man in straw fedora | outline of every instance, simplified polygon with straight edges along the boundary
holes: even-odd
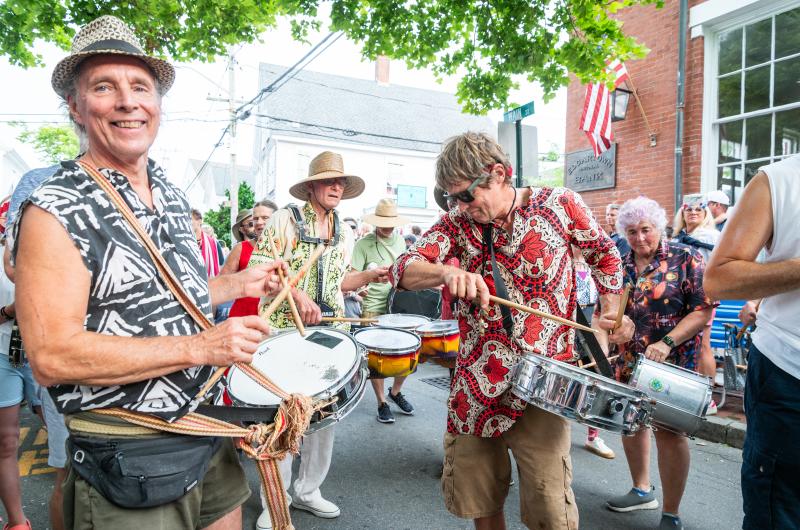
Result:
[[[94,410],[113,408],[153,416],[172,424],[197,407],[195,397],[217,367],[249,361],[270,326],[255,316],[230,320],[206,330],[182,305],[163,280],[143,242],[148,238],[185,292],[188,306],[195,305],[206,319],[211,316],[212,306],[240,296],[260,296],[276,292],[279,286],[276,270],[280,263],[248,269],[237,274],[209,279],[191,228],[189,205],[183,192],[171,184],[160,167],[147,156],[159,130],[162,95],[173,85],[174,66],[145,53],[131,28],[113,16],[103,16],[86,24],[75,36],[70,54],[53,69],[52,88],[65,102],[75,126],[85,132],[86,150],[79,160],[65,161],[22,205],[14,226],[18,314],[23,339],[37,380],[48,389],[59,411],[65,414],[69,431],[67,480],[63,483],[65,527],[70,528],[196,528],[241,529],[241,504],[250,496],[249,487],[230,438],[164,434]],[[119,196],[135,219],[128,222],[111,196]],[[133,227],[140,226],[145,232],[142,240]]]
[[[354,235],[351,228],[339,219],[336,209],[340,201],[356,197],[364,191],[365,183],[360,177],[346,173],[341,155],[326,150],[311,160],[307,176],[292,186],[289,191],[292,196],[304,202],[301,206],[290,205],[275,212],[257,243],[250,260],[250,266],[271,263],[275,254],[287,263],[292,274],[296,273],[308,260],[318,245],[327,244],[326,250],[292,290],[291,295],[303,324],[318,325],[323,316],[343,317],[344,313],[344,292],[355,290],[365,285],[382,279],[379,271],[348,272],[354,244]],[[301,447],[301,461],[297,478],[293,485],[292,505],[323,518],[335,518],[341,514],[337,505],[323,498],[319,489],[327,474],[333,450],[334,428],[330,427],[306,436]],[[270,327],[288,329],[295,327],[289,303],[284,301],[269,318]],[[290,488],[293,460],[290,455],[280,463],[284,487]],[[265,509],[257,521],[257,529],[264,530],[272,527],[269,511]],[[263,298],[262,311],[268,304],[270,298]],[[338,326],[347,329],[347,323]]]
[[[569,362],[575,362],[573,330],[568,326],[502,305],[488,304],[491,294],[571,320],[577,306],[570,244],[580,247],[601,294],[601,327],[614,329],[622,282],[621,263],[617,250],[578,195],[565,188],[514,188],[509,158],[496,141],[484,133],[469,132],[447,140],[436,162],[436,184],[445,191],[451,208],[390,268],[390,279],[396,287],[417,290],[445,284],[459,301],[455,310],[462,338],[450,392],[442,485],[447,510],[460,517],[473,519],[476,529],[505,529],[503,508],[511,477],[510,449],[519,468],[522,522],[529,528],[574,529],[578,524],[578,512],[571,486],[570,431],[568,420],[526,403],[509,392],[514,366],[522,354],[533,353]],[[626,341],[632,336],[632,323],[627,318],[611,340]],[[459,267],[444,264],[453,257],[459,258]]]
[[[406,249],[404,238],[396,232],[395,228],[408,224],[411,219],[398,215],[396,202],[385,197],[379,201],[374,212],[363,217],[364,221],[374,226],[375,230],[356,243],[351,264],[352,269],[356,271],[373,270],[380,275],[380,282],[387,281],[388,268]],[[362,318],[374,318],[389,311],[387,307],[391,286],[387,283],[376,283],[371,283],[362,303]],[[378,401],[378,421],[382,423],[391,423],[395,421],[392,411],[384,396],[384,378],[373,378],[370,379]],[[388,393],[389,399],[395,403],[402,413],[412,415],[415,409],[400,391],[407,376],[396,377]]]

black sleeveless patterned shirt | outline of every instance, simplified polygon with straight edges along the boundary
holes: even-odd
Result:
[[[33,193],[23,206],[34,204],[54,215],[65,228],[77,248],[91,277],[90,293],[84,326],[86,330],[107,335],[130,337],[174,336],[197,334],[200,329],[161,280],[145,248],[106,194],[76,162],[63,162],[57,172]],[[113,170],[100,169],[100,173],[110,181],[127,203],[189,295],[205,314],[212,317],[207,274],[191,227],[189,203],[183,193],[167,181],[162,170],[151,160],[147,166],[154,207],[153,211],[141,201],[124,175]],[[210,366],[197,366],[141,382],[107,387],[78,385],[58,385],[48,388],[59,411],[66,414],[105,407],[119,407],[156,415],[171,421],[189,412],[191,400],[213,372]]]

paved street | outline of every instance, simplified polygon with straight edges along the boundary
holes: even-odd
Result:
[[[334,520],[322,520],[297,510],[291,510],[297,530],[330,529],[420,530],[425,529],[469,529],[472,524],[452,517],[444,508],[438,480],[442,457],[441,439],[444,425],[446,391],[421,380],[447,377],[446,369],[427,363],[408,381],[404,392],[416,407],[416,416],[410,417],[396,413],[397,422],[392,425],[379,424],[375,419],[375,399],[370,388],[357,409],[338,426],[333,465],[323,488],[324,495],[341,506],[343,516]],[[688,529],[735,529],[741,526],[741,499],[739,489],[740,450],[717,444],[691,440],[692,464],[687,489],[682,506],[682,515]],[[611,461],[601,459],[582,449],[585,427],[573,425],[574,488],[580,511],[582,529],[630,529],[651,528],[658,524],[660,511],[656,510],[631,514],[615,514],[604,509],[604,498],[629,490],[630,481],[619,438],[610,434],[602,435],[619,456]],[[54,476],[46,466],[46,434],[39,429],[39,420],[25,414],[21,460],[26,510],[36,530],[47,528],[46,500]],[[511,491],[506,507],[509,529],[524,529],[519,520],[518,484]],[[251,529],[260,511],[259,497],[253,496],[245,505],[245,528]],[[246,463],[252,490],[257,491],[258,479],[253,464]],[[660,488],[653,458],[653,476],[658,492]]]

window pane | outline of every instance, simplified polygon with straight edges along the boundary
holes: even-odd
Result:
[[[800,26],[800,7],[793,10],[777,15],[775,20],[776,28],[776,35],[781,37],[776,39],[775,48],[775,59],[800,52],[800,33],[798,29]]]
[[[745,27],[746,31],[745,36],[746,40],[745,57],[746,66],[751,66],[767,62],[771,59],[771,46],[772,38],[771,33],[772,19],[770,18],[749,25]]]
[[[761,109],[768,108],[770,104],[770,95],[769,91],[770,83],[770,65],[765,66],[744,72],[745,78],[744,112],[748,112]]]
[[[718,180],[716,188],[721,190],[727,193],[729,197],[736,198],[734,191],[742,186],[741,178],[742,172],[741,166],[736,166],[720,167],[718,170]]]
[[[719,125],[719,163],[726,163],[741,160],[742,140],[742,130],[743,120]]]
[[[765,161],[756,162],[745,165],[744,177],[744,186],[746,186],[750,181],[757,173],[759,168],[763,166],[767,165],[771,162],[768,160],[763,160]]]
[[[800,108],[782,112],[775,114],[776,121],[775,142],[775,147],[776,155],[784,155],[800,153]]]
[[[781,61],[775,63],[774,100],[773,106],[777,106],[800,101],[800,57],[797,58]]]
[[[723,117],[736,115],[741,113],[740,107],[741,91],[741,74],[735,74],[719,80],[719,99],[718,116]]]
[[[738,28],[721,34],[719,37],[719,50],[718,61],[719,69],[718,71],[719,75],[741,69],[742,35],[742,28]]]
[[[771,157],[771,134],[772,114],[769,115],[746,119],[746,159],[752,159],[766,157]]]

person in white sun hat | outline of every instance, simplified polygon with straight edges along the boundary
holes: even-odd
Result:
[[[728,215],[728,211],[731,202],[728,194],[721,190],[715,190],[710,192],[706,196],[706,202],[714,217],[716,227],[718,231],[722,231],[727,221]]]

